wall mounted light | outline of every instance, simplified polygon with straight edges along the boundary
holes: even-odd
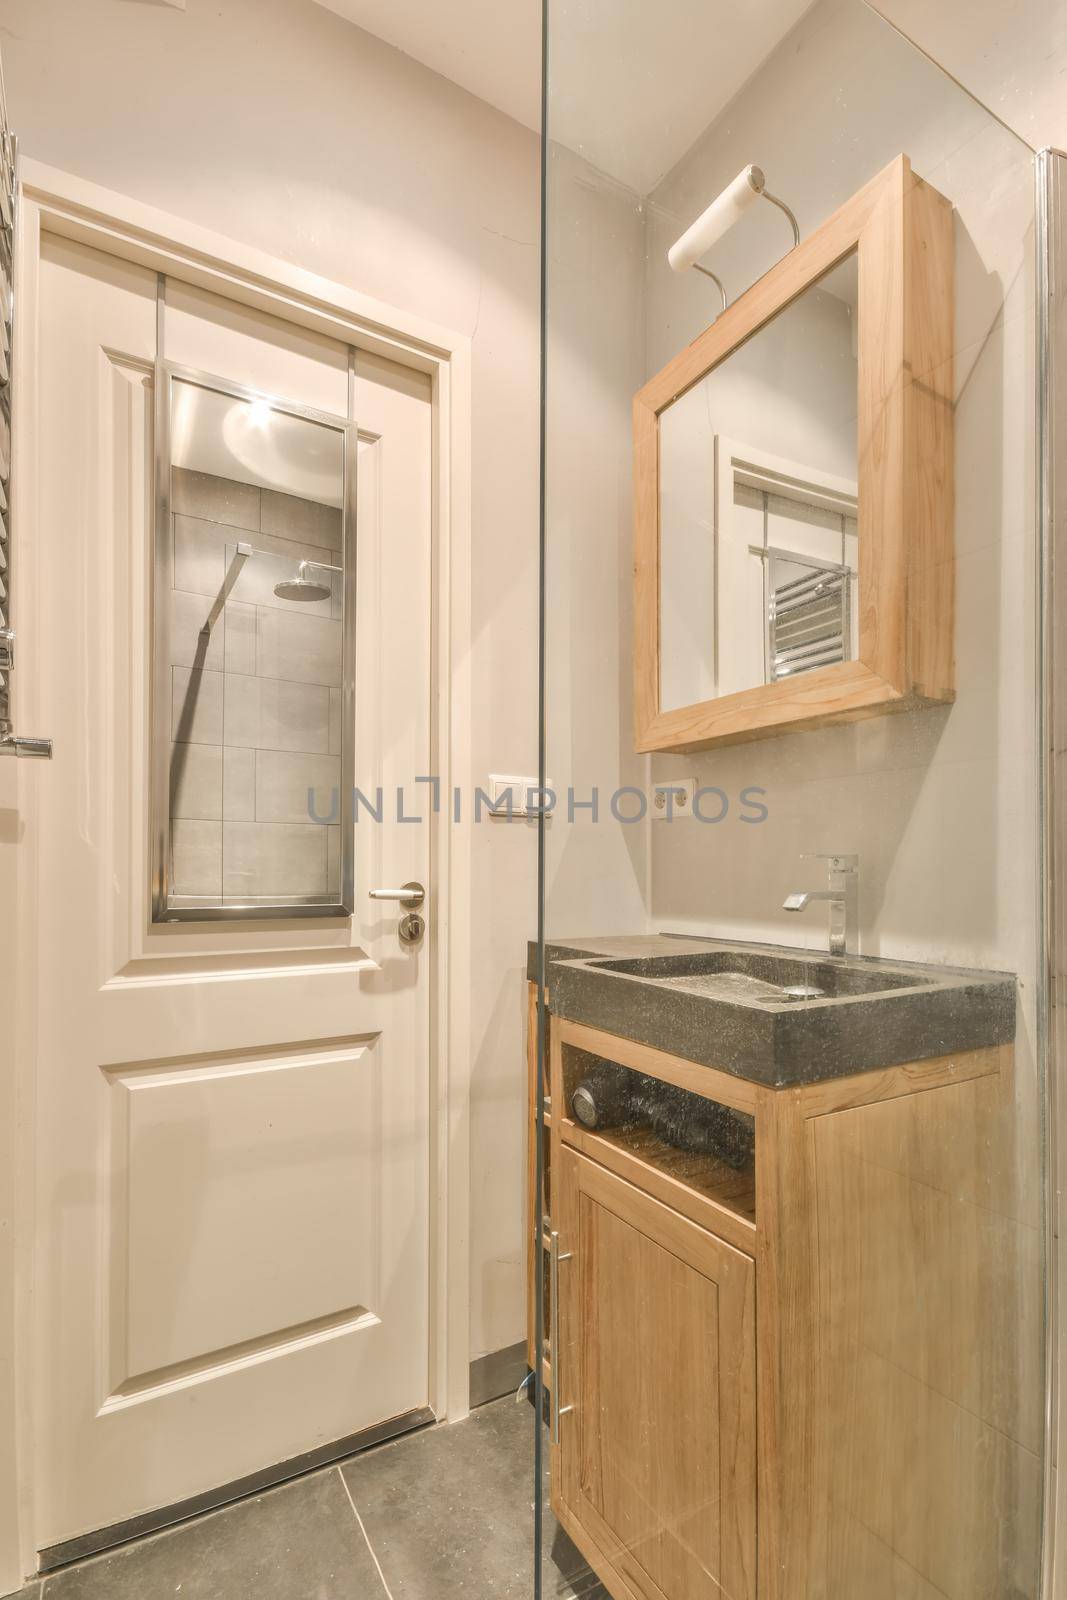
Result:
[[[681,274],[692,268],[710,278],[717,286],[722,297],[722,309],[726,309],[729,303],[724,286],[716,274],[699,263],[699,259],[728,232],[757,199],[762,198],[778,208],[788,217],[792,228],[794,247],[800,243],[800,231],[795,215],[784,201],[767,191],[763,171],[751,163],[718,195],[669,249],[667,259],[672,270]]]

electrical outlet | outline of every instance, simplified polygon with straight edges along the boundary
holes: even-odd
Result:
[[[653,783],[650,812],[653,821],[671,821],[692,815],[696,786],[696,778],[674,778]]]

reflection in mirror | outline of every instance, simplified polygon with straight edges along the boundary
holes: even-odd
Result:
[[[156,828],[164,858],[156,895],[156,919],[210,919],[218,916],[340,912],[351,893],[351,847],[342,848],[342,705],[346,659],[345,561],[346,441],[349,424],[172,374],[170,392],[169,547],[156,553],[169,573],[169,623],[157,639],[159,681],[168,680],[169,730],[165,826]]]
[[[858,262],[853,252],[660,414],[660,705],[665,712],[748,689],[856,657],[858,640],[857,365]]]

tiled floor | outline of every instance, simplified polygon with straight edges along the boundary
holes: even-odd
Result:
[[[532,1524],[533,1410],[508,1398],[479,1408],[463,1423],[424,1430],[225,1509],[58,1573],[24,1590],[17,1600],[230,1600],[531,1600],[533,1593]],[[580,1557],[546,1511],[544,1600],[607,1600]]]

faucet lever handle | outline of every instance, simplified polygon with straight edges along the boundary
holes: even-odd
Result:
[[[805,852],[801,859],[811,859],[827,861],[837,870],[844,871],[857,871],[859,864],[859,854],[834,852]]]

